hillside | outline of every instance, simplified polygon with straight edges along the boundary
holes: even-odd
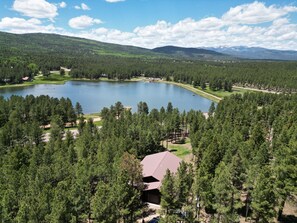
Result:
[[[175,57],[187,58],[196,59],[230,59],[231,57],[221,53],[211,50],[195,48],[188,48],[172,46],[166,46],[162,47],[159,47],[152,50],[154,52],[160,53],[168,55]]]
[[[85,39],[73,37],[59,35],[53,34],[43,34],[39,33],[31,34],[15,34],[0,32],[0,43],[1,49],[0,55],[5,57],[8,53],[11,56],[16,55],[14,56],[30,55],[48,53],[55,53],[59,54],[62,53],[68,56],[85,55],[83,56],[102,55],[127,56],[138,56],[142,55],[149,56],[159,56],[158,54],[151,51],[147,49],[137,47],[120,45],[107,43]]]
[[[98,56],[102,55],[107,56],[142,57],[156,58],[154,57],[170,58],[208,60],[227,59],[231,57],[211,50],[191,48],[185,48],[170,46],[156,48],[152,50],[138,47],[107,43],[81,38],[51,34],[36,33],[30,34],[15,34],[0,32],[0,44],[1,48],[0,57],[27,56],[33,56],[45,54],[63,54],[70,57],[77,56]]]
[[[253,47],[229,47],[207,48],[189,48],[170,46],[159,47],[151,50],[139,47],[115,44],[101,42],[93,40],[54,34],[32,33],[34,34],[15,34],[0,32],[0,45],[1,49],[0,54],[0,58],[25,57],[27,56],[32,57],[40,56],[45,54],[65,56],[71,58],[81,56],[87,57],[106,56],[136,57],[157,58],[191,59],[192,60],[233,60],[237,58],[260,60],[280,60],[297,61],[297,51],[284,51]]]

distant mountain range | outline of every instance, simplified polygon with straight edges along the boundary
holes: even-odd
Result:
[[[278,60],[297,61],[297,51],[289,50],[276,50],[257,47],[246,47],[242,46],[234,47],[221,47],[213,48],[209,47],[203,48],[188,48],[172,46],[166,46],[162,47],[159,47],[152,50],[153,52],[157,52],[163,54],[170,55],[176,57],[188,58],[204,60],[203,59],[209,60],[208,59],[216,60],[225,59],[241,59],[262,60]]]
[[[210,48],[206,48],[204,49],[215,51],[224,54],[239,58],[249,59],[264,60],[289,60],[293,61],[297,60],[297,51],[289,50],[276,50],[257,47],[251,47],[240,46],[236,47],[224,47]]]
[[[87,39],[51,34],[33,33],[35,34],[15,34],[0,32],[0,58],[36,55],[49,54],[62,54],[69,57],[86,56],[96,56],[104,55],[111,56],[134,57],[166,58],[202,60],[234,60],[239,58],[244,59],[269,60],[297,60],[297,51],[287,51],[273,50],[262,48],[237,47],[199,48],[187,48],[172,46],[159,47],[151,50],[139,47],[130,46],[115,44],[101,42]]]

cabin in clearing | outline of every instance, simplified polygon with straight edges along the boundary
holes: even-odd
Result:
[[[143,181],[146,186],[143,192],[143,197],[144,201],[156,204],[160,204],[161,198],[160,187],[161,189],[161,183],[166,173],[166,170],[169,169],[172,173],[176,173],[179,166],[182,160],[173,154],[167,151],[158,153],[146,156],[141,162],[143,166]]]

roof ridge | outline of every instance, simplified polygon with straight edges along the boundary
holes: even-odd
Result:
[[[164,153],[163,151],[164,155],[162,159],[161,159],[159,163],[155,169],[155,171],[154,171],[152,176],[154,176],[155,173],[159,167],[162,162],[168,154],[169,153],[171,152],[168,151],[164,151]],[[157,180],[160,182],[161,182],[158,178]]]

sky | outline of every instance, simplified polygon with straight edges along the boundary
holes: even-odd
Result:
[[[51,33],[86,38],[106,42],[150,48],[171,45],[185,47],[221,47],[242,46],[289,50],[297,50],[297,0],[273,0],[259,1],[237,0],[0,0],[0,31],[20,34],[25,33]]]

